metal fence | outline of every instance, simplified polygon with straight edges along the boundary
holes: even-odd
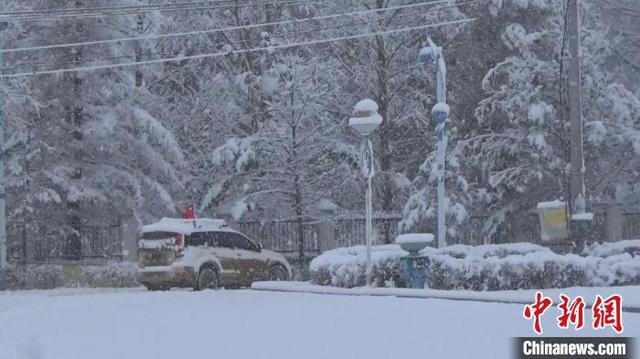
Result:
[[[452,236],[447,242],[450,244],[460,244],[475,245],[518,242],[527,242],[536,243],[540,242],[540,227],[538,215],[528,215],[516,224],[517,229],[504,229],[493,235],[486,235],[485,228],[491,219],[489,216],[481,215],[474,215],[469,218],[467,222],[459,227],[458,235]]]
[[[640,238],[640,212],[627,212],[623,214],[623,239],[633,239]]]
[[[539,244],[544,243],[541,239],[539,218],[537,214],[528,215],[510,230],[501,231],[498,235],[488,237],[483,233],[483,229],[487,221],[491,219],[487,216],[478,215],[470,217],[468,222],[462,228],[460,235],[455,238],[450,244],[461,243],[461,244],[478,245],[486,243],[496,243],[527,242]],[[620,238],[613,238],[613,240],[634,239],[640,238],[640,212],[624,212],[621,219],[622,227]],[[606,228],[606,212],[599,211],[594,213],[594,218],[590,240],[599,241],[607,239]]]
[[[120,229],[120,224],[81,224],[76,232],[68,227],[58,223],[36,222],[14,222],[9,223],[7,227],[8,257],[13,263],[40,263],[60,261],[97,260],[123,260],[123,244]]]
[[[230,223],[232,227],[242,232],[266,248],[284,253],[297,253],[299,249],[299,234],[298,230],[299,222],[295,220],[287,220],[285,221],[271,221],[265,222],[255,221]],[[313,255],[320,252],[321,231],[320,227],[323,223],[327,224],[332,228],[336,246],[340,247],[364,244],[365,228],[365,218],[350,218],[348,219],[339,219],[327,222],[302,222],[303,244],[303,254],[308,255]],[[393,217],[389,218],[373,218],[373,224],[375,244],[392,243],[398,233],[398,223],[401,217]]]
[[[365,218],[353,218],[349,219],[340,219],[335,222],[335,233],[336,243],[338,247],[350,246],[364,244],[366,222]],[[383,218],[375,218],[372,220],[373,232],[373,240],[375,244],[393,243],[399,233],[398,226],[401,217],[387,217]]]
[[[270,221],[266,222],[254,221],[232,223],[231,226],[243,233],[255,241],[259,243],[265,248],[284,253],[293,253],[299,251],[299,234],[298,230],[299,222],[294,220],[289,221]],[[317,223],[311,222],[302,222],[303,248],[304,253],[314,253],[318,252],[319,245],[318,241],[319,231]]]
[[[448,244],[461,244],[474,245],[525,242],[544,244],[540,237],[540,222],[537,214],[531,213],[522,218],[505,230],[500,230],[498,235],[488,236],[482,231],[491,217],[482,215],[471,216],[465,224],[458,227],[457,235],[448,237]],[[303,222],[304,255],[313,255],[319,253],[321,247],[320,243],[327,234],[322,232],[320,226],[324,224],[332,228],[335,246],[342,247],[364,244],[365,232],[365,218],[342,218],[327,222]],[[232,227],[236,228],[262,244],[266,248],[285,253],[297,253],[299,248],[298,237],[298,221],[281,221],[259,222],[233,222]],[[400,232],[398,224],[401,219],[398,215],[389,217],[373,219],[374,244],[392,243]],[[622,214],[623,231],[621,239],[627,239],[640,238],[640,212],[627,212]],[[605,238],[605,212],[595,212],[594,216],[592,240],[600,240]],[[432,231],[427,226],[417,231]]]
[[[37,263],[81,260],[86,261],[123,260],[123,236],[119,223],[107,224],[84,223],[79,226],[79,231],[74,232],[64,225],[42,221],[16,222],[8,222],[7,232],[9,260],[14,263]],[[364,244],[365,232],[365,218],[339,218],[328,222],[308,221],[302,222],[303,252],[304,256],[314,256],[327,246],[320,243],[331,237],[330,246],[343,247]],[[480,245],[490,243],[528,242],[541,244],[539,219],[536,214],[530,214],[511,225],[512,230],[500,231],[500,235],[488,236],[482,231],[490,217],[481,215],[471,216],[464,226],[459,226],[457,235],[448,237],[448,244]],[[296,256],[299,250],[299,221],[289,220],[287,221],[253,221],[232,223],[231,226],[244,233],[261,244],[265,248]],[[373,219],[374,237],[374,244],[392,243],[400,232],[398,224],[401,219],[398,215]],[[622,227],[619,234],[623,239],[640,238],[640,212],[624,212],[621,219]],[[593,239],[599,240],[605,238],[605,212],[596,212],[594,216]],[[428,232],[433,231],[428,225],[418,231]]]
[[[265,248],[284,253],[297,253],[299,249],[299,234],[298,230],[299,222],[294,220],[286,221],[272,221],[264,222],[256,221],[231,223],[231,226],[258,242]],[[350,246],[364,243],[365,223],[365,218],[354,218],[350,219],[340,219],[328,222],[302,222],[303,246],[303,254],[308,255],[314,255],[320,252],[322,236],[320,226],[327,223],[333,229],[336,246]],[[377,244],[383,243],[387,238],[392,242],[398,232],[397,225],[400,218],[377,218],[373,220],[374,232],[374,238]]]

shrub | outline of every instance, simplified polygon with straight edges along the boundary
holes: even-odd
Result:
[[[355,246],[353,247],[339,248],[328,251],[317,257],[312,260],[309,266],[311,274],[311,279],[315,283],[340,287],[349,287],[361,286],[366,283],[366,246]],[[385,283],[402,281],[402,272],[399,258],[407,254],[396,245],[384,245],[380,246],[374,246],[372,250],[372,260],[373,264],[372,273],[377,285],[384,285]]]
[[[594,243],[585,249],[583,253],[584,255],[588,255],[602,257],[606,257],[613,256],[626,253],[632,256],[640,256],[640,238],[635,240],[625,240],[616,242],[598,243]]]
[[[640,284],[640,256],[626,250],[636,244],[619,245],[605,250],[600,247],[593,247],[590,253],[598,253],[603,255],[560,255],[538,245],[519,243],[521,244],[488,245],[475,247],[458,245],[440,249],[427,248],[421,252],[427,257],[426,274],[426,284],[429,288],[451,290],[455,289],[484,290],[543,289],[576,286],[603,286]],[[326,252],[312,261],[310,267],[313,283],[343,287],[361,286],[365,284],[366,257],[364,246],[348,247]],[[374,246],[373,255],[373,273],[376,285],[393,285],[403,287],[406,282],[405,274],[401,267],[400,258],[407,254],[396,245]]]
[[[55,264],[46,264],[22,266],[13,267],[7,270],[7,276],[11,278],[10,282],[6,284],[6,289],[50,289],[60,287],[131,287],[140,286],[136,279],[137,271],[135,263],[125,262],[111,262],[103,265]]]

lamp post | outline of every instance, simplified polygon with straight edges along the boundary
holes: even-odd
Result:
[[[366,277],[367,285],[371,285],[372,281],[372,261],[371,257],[373,232],[372,227],[372,207],[371,180],[375,173],[372,143],[368,137],[382,122],[382,117],[377,113],[378,109],[377,103],[370,99],[363,99],[354,106],[353,116],[349,120],[349,125],[357,131],[364,138],[361,147],[361,167],[364,177],[367,178],[366,201],[365,215],[366,219],[365,228],[366,256],[367,263],[366,268]]]
[[[428,37],[429,46],[422,49],[419,54],[418,58],[418,62],[424,64],[433,63],[436,71],[437,85],[436,83],[437,103],[432,110],[432,114],[436,128],[437,147],[436,154],[437,176],[437,244],[438,248],[442,248],[446,246],[446,232],[445,215],[446,211],[445,194],[445,173],[444,169],[445,163],[445,155],[448,139],[446,135],[446,123],[449,113],[449,107],[446,103],[446,66],[441,47],[436,46],[432,40]]]

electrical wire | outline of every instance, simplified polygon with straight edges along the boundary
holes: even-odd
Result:
[[[271,22],[210,29],[151,35],[123,38],[69,43],[35,46],[7,49],[0,49],[0,53],[21,52],[48,49],[72,47],[96,45],[101,44],[117,43],[129,41],[154,40],[163,38],[193,35],[209,34],[218,32],[257,28],[271,26],[276,26],[301,23],[311,21],[325,20],[349,16],[366,15],[381,12],[392,11],[412,8],[449,3],[449,0],[432,1],[405,5],[401,5],[384,8],[378,8],[342,13],[319,16],[307,18],[286,20]],[[477,0],[448,6],[446,8],[468,5],[477,2]]]
[[[327,4],[326,0],[282,0],[280,1],[245,3],[240,3],[223,5],[222,4],[190,7],[179,7],[150,9],[130,10],[122,10],[111,12],[102,12],[52,15],[46,16],[42,15],[28,16],[0,16],[0,22],[20,22],[43,21],[47,21],[65,19],[76,19],[99,18],[111,16],[145,14],[155,12],[165,12],[205,10],[226,9],[235,8],[264,6],[275,5],[294,5],[317,4]]]
[[[77,7],[73,8],[51,9],[27,10],[0,13],[0,16],[38,15],[52,13],[81,12],[113,10],[141,9],[152,8],[159,8],[190,5],[189,6],[218,4],[223,3],[229,3],[231,2],[238,3],[238,0],[218,0],[214,1],[181,2],[178,2],[159,4],[141,4],[119,5],[113,6],[91,7],[82,7],[84,8]]]
[[[315,45],[332,42],[356,39],[375,36],[388,35],[396,33],[411,31],[450,25],[463,24],[475,21],[475,17],[470,19],[457,20],[432,24],[409,27],[375,32],[351,35],[347,36],[326,39],[312,40],[302,42],[252,48],[222,52],[200,54],[196,55],[182,56],[125,63],[111,64],[74,68],[19,73],[0,76],[0,78],[14,78],[39,75],[48,74],[59,74],[72,72],[91,71],[105,69],[117,68],[164,63],[225,56],[236,54],[275,50],[303,46]]]
[[[318,33],[318,32],[355,26],[366,25],[371,23],[393,19],[396,20],[414,16],[440,12],[451,8],[478,2],[475,0],[473,1],[465,2],[429,10],[424,12],[398,15],[396,13],[389,15],[372,19],[329,26],[321,26],[321,28],[316,28],[304,30],[295,30],[284,32],[273,33],[269,36],[273,38],[284,37],[293,34],[299,35],[309,33]],[[82,61],[83,65],[99,62],[124,59],[129,59],[137,55],[133,54],[132,55],[116,56],[87,61]],[[42,65],[49,65],[46,63],[23,63],[13,67],[0,69],[0,73],[9,70],[14,71],[21,67],[29,67],[33,68]],[[235,45],[254,41],[254,39],[242,39],[244,40],[228,41],[222,44],[218,44],[213,46]],[[59,66],[72,65],[78,65],[77,61],[59,64]],[[155,53],[151,55],[161,56],[174,55],[175,53],[170,54],[164,53]],[[195,50],[204,50],[202,47]]]

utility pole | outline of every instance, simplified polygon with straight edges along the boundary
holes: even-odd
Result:
[[[590,239],[593,214],[586,212],[586,203],[584,178],[585,172],[585,167],[583,153],[583,127],[581,107],[581,60],[579,10],[579,0],[568,0],[567,23],[568,41],[570,57],[568,80],[570,129],[571,134],[570,143],[571,148],[570,153],[571,168],[570,181],[570,196],[569,203],[571,216],[569,229],[570,238],[574,245],[574,252],[581,253],[586,243]]]
[[[83,133],[81,129],[83,124],[82,87],[83,81],[78,73],[70,73],[68,79],[72,89],[67,98],[67,120],[71,130],[71,134],[74,141],[73,159],[75,162],[75,167],[73,172],[69,177],[70,182],[76,182],[79,186],[83,176],[83,170],[82,166],[84,154],[83,151]],[[66,243],[65,254],[74,259],[81,259],[84,252],[82,241],[82,201],[76,198],[66,200],[68,223],[73,231],[68,235]],[[71,48],[70,54],[73,58],[76,66],[81,66],[83,58],[83,50],[80,48]],[[81,36],[84,32],[85,26],[83,21],[77,21],[73,26],[75,33]],[[82,8],[82,0],[77,0],[75,3],[76,8]]]
[[[0,272],[8,265],[7,258],[6,224],[5,180],[4,169],[5,169],[4,160],[5,153],[4,152],[4,119],[2,109],[3,102],[0,97]],[[0,23],[0,34],[4,28],[3,23]],[[0,56],[0,66],[2,63],[1,54]]]
[[[4,119],[2,111],[2,102],[0,98],[0,271],[4,269],[8,264],[7,259],[6,224],[6,207],[5,196],[4,155],[5,157],[4,148]]]
[[[585,188],[584,185],[584,174],[585,170],[583,154],[583,128],[581,108],[581,64],[580,41],[580,30],[578,4],[578,0],[568,0],[567,28],[568,34],[568,42],[570,54],[570,58],[568,80],[568,91],[570,126],[570,132],[571,136],[570,141],[570,159],[571,163],[570,184],[570,196],[569,203],[572,214],[584,213]]]
[[[138,14],[136,20],[136,27],[137,35],[142,36],[144,32],[144,19],[142,14]],[[142,87],[143,82],[142,69],[138,66],[135,71],[135,87],[138,88]],[[135,50],[135,61],[139,62],[143,60],[143,54],[142,43],[137,40]]]

